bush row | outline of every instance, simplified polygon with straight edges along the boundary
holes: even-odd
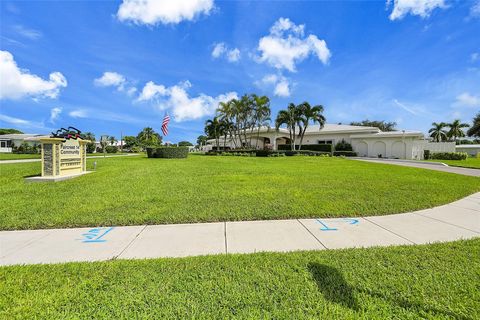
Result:
[[[356,157],[357,155],[357,153],[353,151],[334,151],[333,154],[335,156],[353,157]]]
[[[187,158],[189,150],[189,148],[187,147],[157,147],[155,148],[146,148],[147,150],[147,154],[148,158]]]
[[[302,149],[300,150],[310,151],[314,151],[327,152],[331,153],[333,150],[333,145],[329,144],[318,144],[312,145],[314,144],[310,145],[302,145]],[[291,146],[288,144],[284,144],[282,145],[278,145],[277,148],[279,150],[291,151]],[[298,144],[296,147],[297,151],[298,149]]]
[[[444,160],[466,160],[468,156],[468,154],[464,152],[436,152],[434,153],[429,153],[429,158],[427,159]]]

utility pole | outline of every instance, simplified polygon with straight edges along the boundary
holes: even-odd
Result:
[[[120,139],[121,145],[121,153],[123,153],[123,135],[121,130],[121,141]]]

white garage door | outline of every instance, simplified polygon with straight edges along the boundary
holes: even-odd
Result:
[[[392,148],[392,157],[395,158],[401,159],[405,159],[405,152],[406,150],[405,143],[401,141],[397,141],[393,143]]]
[[[359,142],[356,146],[356,147],[354,151],[357,152],[357,155],[363,157],[369,156],[368,155],[368,147],[367,143],[363,142]]]
[[[385,143],[381,141],[376,141],[373,148],[373,156],[375,156],[376,157],[381,155],[382,159],[386,157],[386,145]]]

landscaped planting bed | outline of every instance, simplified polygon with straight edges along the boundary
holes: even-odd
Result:
[[[226,319],[230,318],[285,319],[480,319],[480,254],[480,239],[448,243],[431,245],[289,253],[260,253],[248,255],[223,255],[176,259],[134,260],[118,260],[105,262],[5,267],[0,268],[0,319],[58,319],[70,315],[84,319],[187,319]]]
[[[149,159],[144,156],[87,159],[87,170],[93,170],[93,161],[97,162],[96,172],[71,180],[54,183],[25,183],[24,177],[40,174],[42,163],[3,164],[0,168],[0,198],[4,200],[0,209],[0,229],[26,229],[110,225],[127,225],[244,220],[380,215],[423,209],[452,202],[480,190],[480,178],[428,170],[357,161],[335,157],[284,157],[280,158],[256,157],[211,157],[200,155],[191,155],[186,159]]]

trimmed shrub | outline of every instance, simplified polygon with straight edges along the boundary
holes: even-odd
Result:
[[[285,151],[285,155],[288,156],[321,156],[328,157],[332,154],[329,152],[312,151],[308,150],[299,150],[293,151],[289,150],[291,151]]]
[[[329,144],[309,144],[305,145],[302,145],[302,149],[299,151],[314,151],[327,152],[331,153],[333,150],[333,145]],[[278,145],[278,150],[292,151],[290,145],[285,144],[283,145]],[[298,150],[298,144],[295,149]]]
[[[335,145],[335,151],[353,151],[352,145],[344,140],[343,138],[342,140]],[[349,155],[344,155],[347,156]]]
[[[357,153],[353,151],[334,151],[333,154],[335,156],[353,157],[356,157],[357,155]]]
[[[156,148],[147,148],[147,154],[148,158],[187,158],[189,149],[188,147],[158,147]]]
[[[116,146],[106,146],[105,149],[106,153],[117,153],[118,151],[118,147]]]
[[[466,160],[468,156],[469,155],[465,152],[436,152],[434,153],[430,153],[430,155],[429,159],[442,160]]]

